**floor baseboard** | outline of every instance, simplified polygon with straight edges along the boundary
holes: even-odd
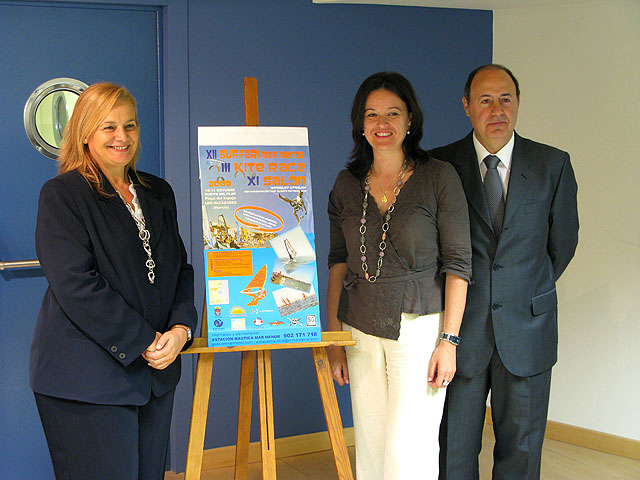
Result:
[[[640,441],[614,435],[558,422],[549,420],[548,419],[545,434],[545,438],[594,450],[638,460],[640,460]],[[492,425],[491,414],[491,408],[487,405],[485,421],[486,425]]]
[[[628,458],[640,460],[640,441],[626,438],[549,420],[547,424],[545,438]],[[332,449],[327,431],[314,433],[280,438],[275,439],[276,458],[281,458],[323,451]],[[235,462],[235,445],[204,450],[202,470],[233,466]],[[249,463],[259,462],[261,458],[260,442],[251,442],[249,448]],[[347,447],[354,445],[353,427],[344,429]],[[490,406],[486,409],[486,425],[492,425]]]

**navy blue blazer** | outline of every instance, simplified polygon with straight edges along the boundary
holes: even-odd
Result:
[[[125,205],[103,175],[102,182],[107,196],[101,195],[75,170],[46,181],[40,193],[36,233],[37,254],[48,283],[35,329],[30,356],[30,384],[35,393],[98,404],[141,405],[147,403],[152,392],[158,397],[175,387],[180,377],[180,358],[162,371],[150,368],[140,354],[154,341],[156,331],[163,333],[176,324],[184,324],[196,331],[197,317],[194,302],[193,268],[187,263],[186,251],[179,235],[174,195],[168,182],[149,174],[138,173],[147,183],[148,189],[131,173],[150,235],[150,243],[155,264],[155,285],[148,282],[147,255],[143,249],[136,225]]]
[[[457,375],[472,377],[486,369],[496,347],[506,369],[516,376],[531,376],[550,369],[557,360],[557,300],[555,283],[572,259],[578,240],[577,185],[568,153],[521,137],[516,134],[506,201],[503,229],[498,241],[493,233],[476,154],[471,133],[461,140],[429,152],[435,157],[453,164],[461,178],[469,206],[472,250],[472,277],[468,290],[466,307],[460,331],[461,343],[457,350]]]

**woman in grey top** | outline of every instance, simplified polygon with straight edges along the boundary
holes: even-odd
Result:
[[[347,169],[339,173],[329,199],[330,234],[329,277],[327,300],[328,325],[330,330],[350,329],[357,344],[346,349],[330,346],[329,353],[334,380],[341,385],[350,384],[356,445],[356,467],[358,480],[438,478],[438,434],[445,396],[444,387],[453,380],[456,367],[456,348],[471,268],[471,254],[467,205],[460,180],[452,166],[430,157],[419,145],[422,136],[423,116],[412,86],[404,77],[396,73],[380,72],[362,82],[353,102],[351,116],[354,146]]]

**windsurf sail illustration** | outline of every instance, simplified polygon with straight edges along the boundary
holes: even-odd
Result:
[[[267,295],[267,291],[263,288],[266,281],[267,271],[267,265],[265,264],[255,275],[249,283],[241,292],[246,295],[253,297],[253,299],[246,305],[250,306],[254,306]]]

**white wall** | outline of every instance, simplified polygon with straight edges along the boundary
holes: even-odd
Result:
[[[521,101],[517,130],[520,134],[570,151],[579,187],[580,239],[576,256],[559,282],[559,316],[560,334],[559,361],[553,371],[549,419],[633,439],[640,440],[640,133],[638,113],[640,106],[640,4],[638,0],[586,1],[569,6],[504,9],[494,11],[494,61],[509,66],[521,83]]]

